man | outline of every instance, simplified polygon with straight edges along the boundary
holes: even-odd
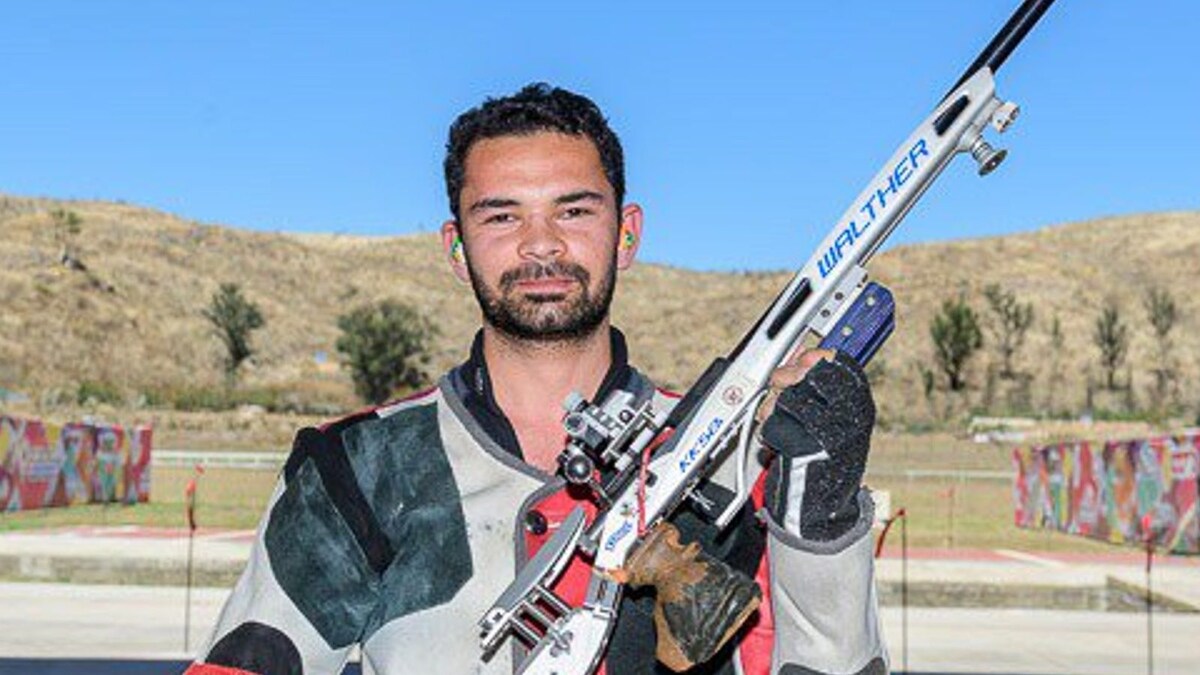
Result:
[[[354,645],[360,644],[367,673],[512,673],[514,650],[502,648],[485,659],[478,649],[475,623],[509,582],[531,548],[551,533],[573,501],[555,474],[563,440],[561,402],[573,390],[598,401],[617,388],[651,397],[663,409],[674,402],[627,363],[624,339],[608,322],[616,273],[632,264],[642,232],[643,212],[636,204],[625,203],[622,147],[596,106],[583,96],[543,85],[533,85],[464,113],[451,128],[444,170],[452,218],[441,229],[451,271],[474,290],[484,319],[467,361],[443,377],[436,388],[403,401],[299,433],[257,537],[250,561],[221,615],[210,645],[189,673],[338,673]],[[696,673],[877,673],[886,669],[876,614],[869,537],[871,507],[860,487],[874,411],[863,373],[845,357],[810,351],[776,373],[772,383],[779,396],[760,431],[775,452],[765,492],[764,524],[750,508],[723,534],[684,508],[672,520],[688,539],[775,592],[749,625]],[[603,667],[611,674],[666,672],[655,660],[651,593],[631,590],[624,598]],[[718,497],[724,492],[719,472],[703,489]]]

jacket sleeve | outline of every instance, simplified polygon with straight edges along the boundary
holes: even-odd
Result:
[[[361,496],[341,450],[325,431],[302,429],[259,527],[248,563],[221,612],[207,647],[188,671],[189,675],[289,674],[340,672],[353,646],[359,641],[379,600],[379,558],[390,556],[362,525],[371,515],[361,511]]]
[[[874,504],[864,487],[858,494],[860,516],[854,526],[840,538],[830,541],[807,540],[780,526],[764,511],[768,532],[770,594],[775,631],[771,672],[781,675],[882,674],[888,671],[886,651],[881,633],[875,584],[871,530]]]

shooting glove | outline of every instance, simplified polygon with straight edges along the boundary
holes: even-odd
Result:
[[[703,553],[698,543],[681,544],[678,530],[670,522],[662,522],[652,529],[630,557],[622,573],[625,582],[634,587],[651,586],[656,587],[656,600],[653,614],[657,637],[656,658],[675,672],[683,672],[712,658],[760,604],[762,593],[756,582],[717,559]]]
[[[857,496],[865,469],[875,417],[875,407],[866,375],[852,357],[838,351],[832,361],[822,360],[812,367],[801,381],[784,389],[761,429],[762,440],[776,454],[769,471],[766,484],[766,508],[774,523],[808,540],[829,541],[839,538],[852,528],[860,517]]]

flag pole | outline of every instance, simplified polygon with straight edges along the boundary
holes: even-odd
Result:
[[[185,486],[185,506],[188,529],[188,546],[186,568],[185,613],[183,644],[183,650],[185,654],[190,652],[191,594],[193,579],[193,567],[194,537],[196,528],[195,511],[196,490],[198,478],[204,473],[203,465],[195,464],[194,473]]]

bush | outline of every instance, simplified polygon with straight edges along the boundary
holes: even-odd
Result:
[[[227,389],[202,387],[185,387],[178,389],[174,389],[157,395],[154,397],[168,402],[173,409],[186,412],[205,411],[224,411],[233,408],[232,397]]]
[[[110,383],[98,381],[85,380],[80,383],[76,392],[76,404],[81,405],[121,405],[124,401],[124,397],[116,387]]]
[[[948,386],[951,391],[960,391],[966,388],[965,371],[969,359],[982,345],[982,336],[977,315],[961,294],[957,299],[944,301],[940,312],[934,316],[930,324],[930,335],[934,345],[936,363],[947,379]]]
[[[437,332],[436,328],[409,306],[394,300],[384,300],[355,310],[338,318],[338,327],[343,331],[335,345],[350,372],[357,393],[366,403],[377,404],[384,402],[397,390],[402,388],[415,389],[427,380],[424,368],[429,362],[428,350],[430,342]]]
[[[1150,418],[1148,413],[1143,411],[1118,409],[1098,408],[1093,411],[1092,416],[1095,421],[1116,422],[1147,422]]]
[[[1121,317],[1121,311],[1115,300],[1110,299],[1102,309],[1094,324],[1093,341],[1100,353],[1100,361],[1105,377],[1106,388],[1111,391],[1117,390],[1116,372],[1124,362],[1127,355],[1130,340],[1127,326]]]
[[[271,413],[284,413],[325,416],[343,415],[347,407],[344,395],[322,389],[313,390],[305,387],[304,383],[297,383],[293,385],[232,389],[220,386],[196,386],[175,388],[171,387],[141,392],[145,407],[158,408],[168,408],[184,412],[197,412],[202,411],[225,412],[249,405],[258,406]]]
[[[227,383],[231,386],[235,382],[239,366],[254,353],[250,340],[250,333],[264,325],[265,321],[258,306],[244,297],[238,284],[225,283],[211,296],[210,305],[201,312],[212,324],[215,332],[226,348],[224,367]]]
[[[984,288],[984,296],[992,315],[992,321],[988,324],[994,335],[996,346],[1001,358],[1001,368],[998,375],[1004,379],[1017,379],[1018,374],[1013,367],[1013,358],[1023,345],[1028,328],[1032,325],[1034,314],[1032,303],[1022,303],[1018,301],[1015,293],[996,284],[991,284]]]

